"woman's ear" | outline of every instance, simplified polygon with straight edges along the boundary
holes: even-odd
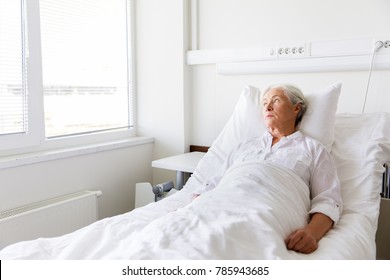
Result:
[[[297,116],[298,114],[301,110],[301,103],[297,103],[294,108],[294,112],[295,112]]]

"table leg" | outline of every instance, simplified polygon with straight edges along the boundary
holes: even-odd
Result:
[[[183,188],[184,184],[184,177],[185,173],[181,171],[176,171],[176,189],[179,190]]]

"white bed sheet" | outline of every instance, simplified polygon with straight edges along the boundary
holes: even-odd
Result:
[[[338,115],[336,122],[335,140],[332,151],[338,170],[341,183],[344,206],[342,217],[337,225],[320,241],[318,249],[311,254],[302,254],[287,250],[283,240],[290,231],[305,224],[309,207],[308,192],[295,175],[287,171],[268,164],[251,163],[244,166],[236,166],[215,190],[207,193],[192,201],[192,190],[199,182],[199,176],[191,177],[183,190],[157,203],[153,203],[125,214],[102,220],[72,233],[59,237],[22,242],[9,246],[0,252],[0,259],[375,259],[375,241],[383,168],[382,164],[390,160],[390,119],[388,114],[369,114],[367,115]],[[209,156],[207,160],[214,160]]]

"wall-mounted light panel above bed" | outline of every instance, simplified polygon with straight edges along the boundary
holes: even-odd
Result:
[[[189,65],[208,64],[216,64],[217,68],[217,73],[223,75],[246,74],[279,73],[310,72],[339,71],[349,71],[368,70],[371,64],[376,42],[380,41],[384,43],[381,48],[376,52],[373,64],[373,69],[390,69],[390,35],[382,38],[364,38],[343,40],[303,42],[304,41],[290,42],[284,42],[264,44],[258,48],[242,49],[200,50],[187,51],[187,62]]]

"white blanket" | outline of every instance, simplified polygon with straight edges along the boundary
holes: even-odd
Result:
[[[233,166],[215,189],[204,194],[192,201],[190,190],[184,190],[164,200],[122,215],[102,220],[75,232],[60,237],[41,239],[14,244],[0,252],[0,259],[11,259],[15,258],[26,259],[278,259],[299,258],[297,253],[287,250],[284,240],[292,231],[306,225],[308,212],[310,206],[309,189],[301,179],[290,171],[262,162],[254,162]]]

